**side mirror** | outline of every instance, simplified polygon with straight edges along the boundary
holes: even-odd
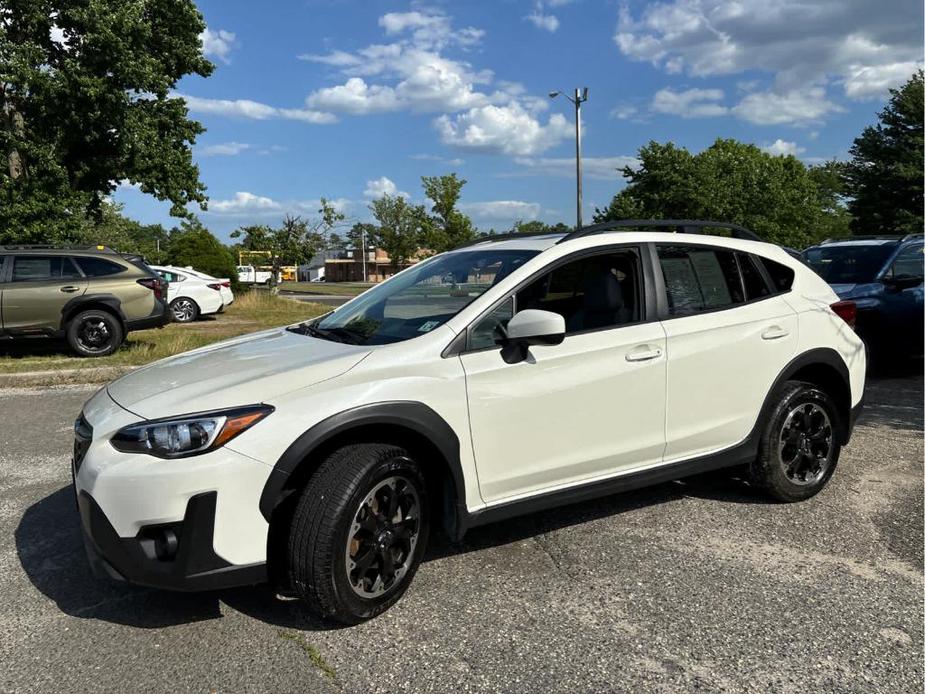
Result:
[[[509,321],[506,327],[506,335],[501,353],[502,357],[506,363],[516,363],[526,359],[529,347],[535,345],[553,345],[560,344],[565,338],[565,321],[562,315],[553,312],[533,309],[528,309],[519,312]]]
[[[923,282],[923,276],[914,276],[902,275],[895,278],[888,278],[884,280],[884,284],[887,289],[893,291],[900,291],[920,286]]]

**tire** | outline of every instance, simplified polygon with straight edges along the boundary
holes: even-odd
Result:
[[[124,340],[124,332],[120,321],[112,314],[106,311],[91,309],[79,313],[70,320],[66,328],[66,339],[73,352],[82,357],[101,357],[110,355],[117,350]]]
[[[774,499],[784,502],[793,502],[808,499],[823,489],[835,471],[840,453],[839,435],[841,424],[837,409],[829,396],[811,384],[789,380],[781,386],[776,395],[776,402],[762,434],[758,456],[750,468],[750,480]]]
[[[170,309],[173,315],[173,321],[181,323],[190,323],[196,321],[200,315],[200,309],[198,305],[194,300],[187,297],[180,297],[171,302]]]
[[[356,624],[379,615],[399,600],[412,580],[425,550],[429,531],[428,500],[424,479],[418,466],[404,449],[392,445],[369,443],[346,446],[332,453],[309,480],[295,508],[288,543],[289,582],[297,594],[319,616],[350,624]],[[372,512],[388,503],[393,500],[393,515]]]

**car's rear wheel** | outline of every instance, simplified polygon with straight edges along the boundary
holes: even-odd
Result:
[[[300,597],[319,615],[352,624],[375,617],[399,600],[412,580],[425,550],[429,530],[427,489],[418,465],[404,449],[392,445],[368,443],[346,446],[330,455],[308,482],[295,509],[288,545],[290,583]]]
[[[200,316],[200,309],[197,303],[192,299],[185,297],[180,297],[171,302],[170,307],[175,321],[182,323],[194,322]]]
[[[840,424],[838,412],[832,400],[825,392],[810,384],[788,380],[778,391],[775,404],[762,436],[759,454],[750,471],[752,481],[777,500],[787,502],[803,500],[817,494],[828,482],[835,470],[840,454],[839,430]]]
[[[110,313],[100,310],[88,310],[79,313],[71,319],[66,328],[66,338],[69,345],[74,352],[80,356],[89,357],[102,357],[113,353],[122,343],[124,334],[120,321]]]

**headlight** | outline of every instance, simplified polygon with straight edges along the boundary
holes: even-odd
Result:
[[[185,416],[146,421],[124,427],[113,436],[110,442],[113,447],[122,452],[146,454],[162,458],[180,458],[200,454],[220,447],[274,411],[273,407],[266,405],[254,405],[226,410],[200,413]]]

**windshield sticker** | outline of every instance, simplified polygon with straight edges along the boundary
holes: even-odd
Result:
[[[439,325],[439,321],[432,320],[424,323],[418,328],[418,332],[428,332],[430,331]]]

